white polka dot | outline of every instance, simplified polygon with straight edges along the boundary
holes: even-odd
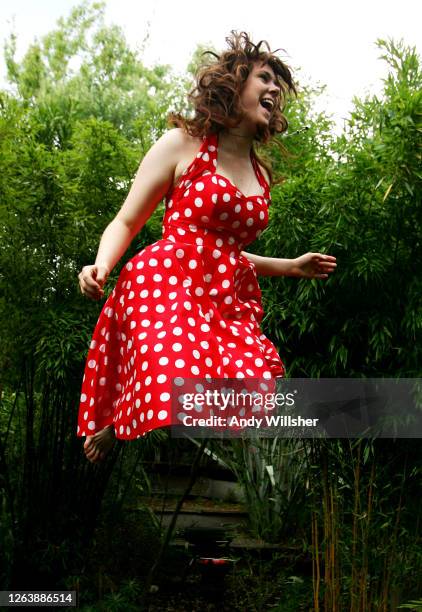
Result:
[[[168,414],[166,410],[160,410],[157,416],[159,420],[164,420],[166,419]]]
[[[204,188],[204,183],[202,182],[197,182],[195,185],[195,189],[198,191],[202,191]]]

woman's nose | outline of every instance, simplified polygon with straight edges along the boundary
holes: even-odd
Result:
[[[270,87],[269,89],[270,93],[275,94],[273,95],[278,95],[280,91],[280,88],[278,84],[272,82],[271,84],[270,82]]]

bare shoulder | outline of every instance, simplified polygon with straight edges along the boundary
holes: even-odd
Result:
[[[177,158],[174,175],[174,184],[176,184],[182,173],[191,163],[200,149],[202,144],[202,138],[190,136],[183,128],[175,128],[168,132],[169,138],[173,138],[176,148],[176,152]],[[170,135],[170,132],[178,132],[173,134]]]
[[[181,151],[186,150],[198,148],[200,147],[201,139],[190,136],[183,128],[176,127],[169,130],[162,135],[160,139],[162,141],[173,147],[173,148]]]

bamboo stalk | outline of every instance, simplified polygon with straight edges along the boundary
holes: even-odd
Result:
[[[313,553],[312,558],[313,586],[314,612],[319,612],[319,600],[320,574],[319,546],[318,535],[318,529],[317,516],[316,512],[312,511],[312,549]]]
[[[361,443],[360,440],[357,446],[358,450],[358,459],[353,468],[354,480],[354,503],[353,514],[352,537],[352,560],[351,583],[351,612],[359,612],[359,596],[356,592],[356,584],[358,580],[358,571],[356,567],[357,541],[358,524],[357,519],[360,507],[360,497],[359,493],[360,479],[360,472],[359,468],[360,464],[360,455]],[[351,448],[352,462],[353,460],[353,449]]]

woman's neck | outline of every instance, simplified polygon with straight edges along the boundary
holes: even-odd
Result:
[[[230,153],[239,157],[249,158],[254,138],[254,135],[238,128],[230,128],[219,133],[219,147],[223,148],[225,152]]]

